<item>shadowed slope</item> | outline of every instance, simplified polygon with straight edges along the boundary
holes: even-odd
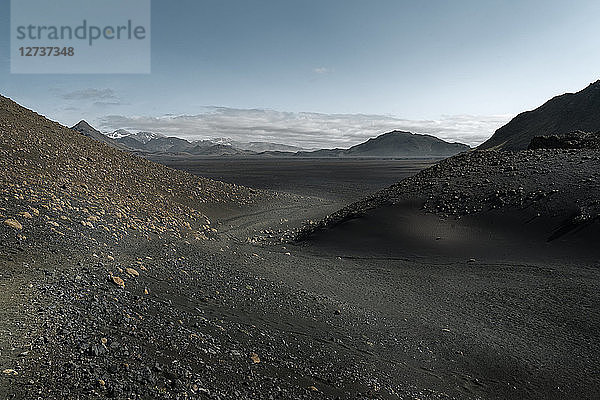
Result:
[[[567,134],[579,130],[586,132],[600,132],[600,81],[596,81],[580,92],[564,94],[553,98],[535,110],[522,113],[517,116],[507,124],[496,131],[492,137],[481,145],[478,149],[524,150],[528,148],[530,142],[536,136]]]

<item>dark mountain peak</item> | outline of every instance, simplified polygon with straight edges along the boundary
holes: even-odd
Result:
[[[388,132],[383,134],[377,137],[397,136],[401,136],[410,135],[412,136],[415,135],[415,134],[411,132],[398,130],[393,130],[395,131]]]
[[[419,134],[406,131],[396,130],[389,132],[380,135],[374,138],[369,139],[372,140],[377,140],[395,138],[410,138],[421,137],[434,138],[436,137],[426,134]]]
[[[584,89],[575,93],[567,93],[554,97],[536,109],[519,114],[507,124],[497,130],[491,138],[478,147],[480,149],[521,150],[527,149],[532,139],[538,136],[563,135],[576,131],[593,132],[600,132],[600,80],[589,85]]]
[[[395,130],[380,135],[374,138],[369,139],[367,142],[396,142],[407,142],[416,141],[424,143],[431,142],[442,143],[452,145],[457,143],[450,143],[431,135],[425,134],[420,134],[404,131]],[[459,146],[463,146],[467,149],[469,148],[468,146],[461,144]]]
[[[347,150],[338,151],[335,155],[339,156],[362,157],[446,157],[470,150],[469,146],[462,144],[446,142],[434,136],[396,130],[385,133],[360,144],[354,146]]]
[[[86,120],[82,120],[72,127],[71,126],[71,130],[75,131],[85,136],[106,144],[120,150],[127,150],[127,148],[103,134],[99,131],[91,126]]]
[[[75,125],[70,129],[72,129],[77,131],[84,130],[91,130],[96,131],[87,121],[83,120],[81,120]]]

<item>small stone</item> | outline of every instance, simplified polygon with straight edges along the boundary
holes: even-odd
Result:
[[[12,219],[8,219],[4,221],[4,224],[8,226],[17,230],[22,230],[23,228],[23,226],[16,220]]]
[[[24,212],[21,214],[24,218],[28,219],[32,219],[33,218],[31,214],[28,212]]]
[[[123,279],[117,276],[112,276],[111,274],[111,279],[114,284],[123,288],[125,287],[125,283]]]
[[[317,388],[313,385],[312,385],[308,387],[308,389],[315,392],[319,392],[318,388]]]
[[[261,362],[260,358],[257,353],[252,352],[254,353],[250,353],[250,358],[254,364],[257,364]]]
[[[18,372],[13,369],[5,369],[1,372],[3,372],[3,374],[10,375],[14,375],[14,376],[18,375]]]
[[[137,277],[139,276],[139,272],[136,270],[132,268],[126,268],[126,273],[133,277]]]
[[[101,386],[105,386],[106,384],[104,380],[100,379],[98,379],[98,384]]]

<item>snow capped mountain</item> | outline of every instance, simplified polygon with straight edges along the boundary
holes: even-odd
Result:
[[[183,152],[188,151],[193,148],[196,150],[202,148],[207,148],[211,147],[221,150],[228,147],[238,150],[243,153],[246,152],[259,153],[267,151],[295,152],[305,150],[299,147],[267,142],[244,142],[225,137],[206,138],[198,140],[189,140],[173,137],[168,137],[158,133],[141,131],[136,133],[123,129],[118,129],[111,133],[105,133],[107,137],[135,150],[158,151],[166,151]]]
[[[132,133],[126,130],[122,129],[119,129],[111,133],[105,133],[106,136],[114,140],[122,138],[128,136],[130,136]]]
[[[164,138],[165,136],[161,134],[157,133],[149,132],[138,132],[136,133],[129,136],[129,137],[139,141],[142,143],[146,144],[150,141],[154,139]]]
[[[136,140],[143,144],[147,144],[150,140],[166,137],[163,135],[158,133],[150,132],[144,132],[142,131],[135,133],[130,132],[124,129],[119,129],[115,131],[106,135],[110,138],[115,140],[120,139],[127,137],[127,138]]]
[[[274,151],[293,152],[305,150],[305,149],[299,147],[269,142],[261,142],[257,141],[253,142],[249,142],[237,141],[233,139],[224,137],[218,137],[216,138],[212,138],[194,141],[191,143],[201,145],[208,144],[226,146],[230,146],[242,150],[256,152],[258,153],[266,151]]]
[[[210,138],[199,140],[192,141],[192,143],[210,143],[214,145],[220,145],[231,146],[234,141],[232,140],[234,139],[221,137],[219,138]]]

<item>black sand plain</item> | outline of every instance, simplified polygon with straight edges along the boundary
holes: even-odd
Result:
[[[365,158],[361,159],[347,158],[290,158],[228,157],[224,158],[176,157],[165,155],[152,155],[147,158],[153,161],[203,177],[259,189],[263,189],[314,197],[338,202],[343,206],[361,199],[366,195],[385,188],[406,177],[413,175],[440,160],[440,158],[422,159],[381,159]]]

